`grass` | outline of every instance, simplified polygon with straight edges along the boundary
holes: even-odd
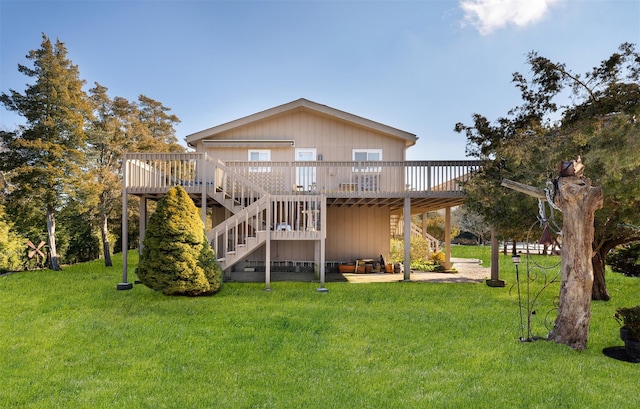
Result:
[[[166,297],[137,284],[131,291],[115,291],[121,272],[118,257],[113,268],[104,268],[99,261],[72,266],[61,272],[31,271],[0,277],[0,408],[213,408],[462,408],[589,408],[640,407],[640,396],[637,392],[640,366],[608,358],[602,352],[603,348],[622,345],[613,315],[618,306],[637,305],[640,280],[609,273],[607,278],[612,301],[592,303],[591,333],[587,350],[579,352],[551,342],[518,343],[520,331],[518,307],[514,302],[514,269],[509,257],[501,257],[502,274],[509,286],[495,289],[482,284],[407,283],[354,284],[328,283],[329,293],[316,293],[317,283],[273,283],[274,292],[263,292],[263,284],[226,283],[219,295],[203,298]],[[455,247],[452,255],[483,258],[484,248]],[[131,253],[130,265],[136,263],[135,254]]]

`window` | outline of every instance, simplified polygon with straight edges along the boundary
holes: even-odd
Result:
[[[248,150],[248,160],[252,162],[262,161],[269,162],[271,159],[271,150]],[[269,167],[250,167],[250,172],[268,172],[272,169]]]
[[[382,161],[382,149],[353,149],[352,153],[353,161],[362,162],[378,161]],[[354,167],[353,172],[365,172],[369,173],[374,172],[380,172],[382,168],[378,167],[362,166],[364,167]]]
[[[382,161],[382,149],[353,149],[353,161]]]

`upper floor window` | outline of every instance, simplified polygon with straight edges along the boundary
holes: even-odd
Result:
[[[267,149],[268,150],[248,150],[248,160],[253,162],[260,161],[267,161],[267,162],[271,160],[271,151]],[[271,170],[270,167],[251,167],[249,171],[258,172],[268,172]]]
[[[353,161],[382,161],[382,149],[353,149]]]
[[[382,149],[353,149],[352,153],[353,161],[361,162],[374,161],[382,161]],[[363,167],[354,167],[353,172],[380,172],[382,168],[378,167],[365,166]]]

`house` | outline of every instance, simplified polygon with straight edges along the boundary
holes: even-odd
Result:
[[[278,265],[313,266],[323,287],[326,270],[344,262],[361,259],[389,258],[391,233],[401,216],[404,220],[404,236],[407,243],[411,230],[410,215],[444,209],[449,221],[451,208],[462,203],[464,198],[458,183],[480,165],[477,161],[406,161],[406,152],[418,139],[416,135],[324,105],[303,98],[189,135],[185,140],[196,152],[177,154],[125,154],[123,161],[123,207],[126,211],[128,195],[141,197],[140,248],[144,237],[147,200],[158,200],[171,186],[183,186],[201,209],[208,237],[226,274],[235,270],[258,266],[264,267],[266,288],[270,286],[271,269]],[[127,248],[127,222],[123,219],[123,248]],[[449,240],[446,240],[445,259],[450,262]],[[122,287],[127,284],[125,259]],[[409,260],[408,245],[404,259]],[[404,279],[410,279],[408,268]]]

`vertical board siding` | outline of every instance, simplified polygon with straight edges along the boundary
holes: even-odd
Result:
[[[393,138],[377,132],[348,124],[325,116],[304,111],[298,111],[256,122],[216,135],[214,140],[233,140],[254,139],[267,140],[290,139],[295,141],[295,146],[290,148],[272,148],[272,161],[294,161],[294,148],[299,147],[316,147],[319,154],[323,154],[324,160],[339,161],[352,161],[352,149],[383,149],[383,160],[398,161],[404,159],[405,141]],[[208,153],[225,161],[247,161],[247,148],[205,148]],[[200,140],[198,148],[203,149]]]
[[[390,248],[390,212],[387,207],[333,207],[328,209],[327,218],[326,259],[332,261],[348,261],[363,258],[372,258],[377,259],[381,254],[388,260]]]

